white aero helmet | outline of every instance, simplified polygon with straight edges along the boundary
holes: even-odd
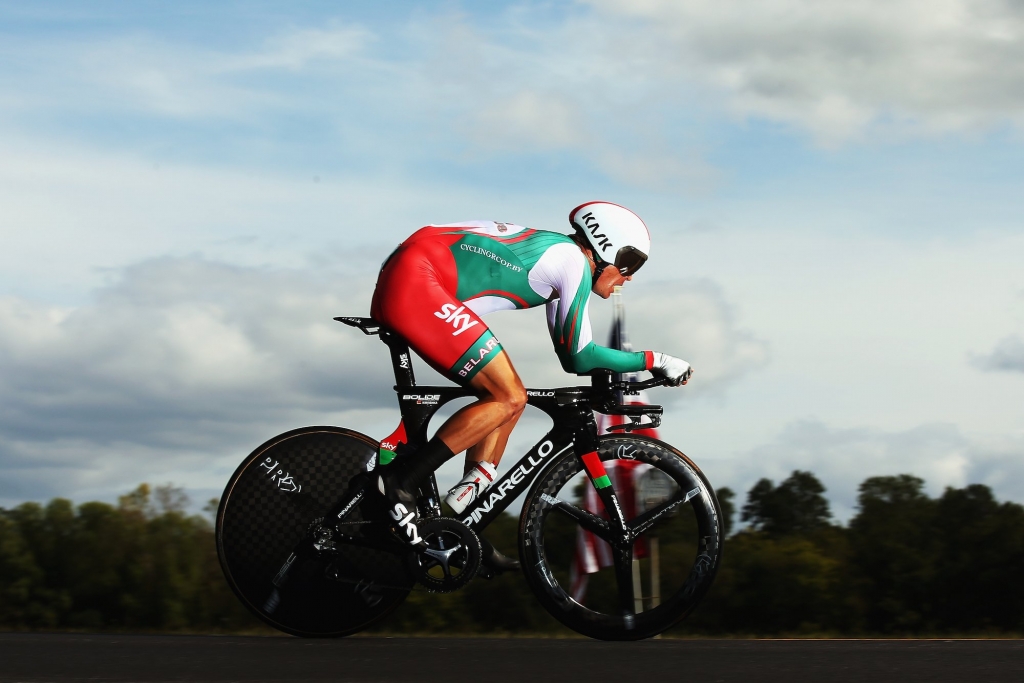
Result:
[[[607,264],[614,264],[623,276],[633,275],[642,266],[649,256],[651,243],[650,234],[644,222],[634,213],[628,209],[616,204],[600,201],[594,201],[580,205],[571,211],[569,218],[574,229],[583,234],[590,245],[600,271]]]

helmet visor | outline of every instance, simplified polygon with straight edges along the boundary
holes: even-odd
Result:
[[[631,276],[639,270],[647,260],[647,255],[634,247],[630,246],[626,246],[619,249],[616,255],[614,264],[622,276]]]

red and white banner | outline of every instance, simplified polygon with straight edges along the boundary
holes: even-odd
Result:
[[[593,534],[580,528],[577,533],[576,550],[570,570],[570,593],[574,600],[583,604],[589,575],[613,564],[610,545]],[[617,460],[604,461],[605,469],[625,515],[629,520],[638,514],[636,495],[640,477],[652,466],[631,460]],[[607,519],[607,514],[594,486],[584,486],[583,508]],[[617,415],[609,416],[597,414],[598,434],[610,433],[608,427],[626,422],[626,418]],[[634,557],[639,560],[648,556],[646,539],[641,538],[634,544]],[[630,433],[658,438],[657,430],[652,428],[637,429]],[[643,405],[648,404],[642,394],[625,403],[629,405]]]
[[[583,604],[589,575],[613,564],[610,545],[593,534],[580,528],[577,533],[576,548],[570,570],[571,587],[570,592],[573,599]],[[607,474],[626,518],[631,519],[637,516],[637,491],[640,478],[652,466],[631,460],[616,459],[603,462]],[[613,308],[613,318],[608,347],[626,351],[632,350],[625,329],[625,315],[620,293],[616,291],[612,296]],[[594,486],[587,484],[582,504],[587,511],[608,518]],[[614,433],[607,431],[609,427],[627,422],[626,416],[597,414],[598,434]],[[634,544],[634,558],[641,559],[648,556],[647,539],[641,538]],[[645,395],[642,391],[638,396],[624,397],[623,404],[628,405],[649,405]],[[653,428],[643,428],[629,433],[658,438],[657,430]],[[630,373],[616,378],[636,380],[636,373]]]

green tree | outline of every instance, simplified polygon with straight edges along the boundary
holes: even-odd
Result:
[[[930,617],[935,596],[932,587],[941,546],[933,525],[936,512],[935,502],[923,493],[923,479],[904,474],[896,476],[872,477],[862,483],[859,490],[857,515],[852,519],[849,527],[853,549],[853,561],[860,578],[859,589],[864,597],[868,630],[878,633],[922,633],[935,626]]]
[[[57,498],[44,507],[31,502],[0,514],[0,622],[7,626],[37,628],[132,628],[168,630],[253,628],[254,620],[231,594],[219,568],[211,525],[203,516],[189,516],[183,511],[187,501],[182,491],[169,486],[153,489],[144,484],[121,498],[117,506],[92,501],[76,508],[68,501]]]
[[[1024,627],[1024,506],[1000,501],[983,484],[948,489],[936,500],[924,494],[924,481],[910,475],[868,478],[860,485],[857,514],[846,528],[831,523],[823,486],[810,473],[797,471],[778,486],[764,479],[752,488],[742,514],[749,527],[729,536],[719,574],[706,600],[680,627],[681,632],[767,635],[810,633],[860,634],[1020,633]],[[144,483],[112,505],[93,501],[77,507],[63,498],[0,511],[0,625],[9,628],[59,628],[175,630],[262,629],[230,591],[219,568],[210,518],[187,515],[184,493],[170,486],[152,488]],[[520,574],[509,574],[492,581],[477,579],[462,591],[442,596],[415,590],[406,603],[377,629],[386,631],[488,633],[566,631],[537,605]],[[558,516],[546,530],[558,581],[566,582],[577,530],[572,520]],[[505,513],[484,534],[505,554],[517,554],[517,519]],[[719,489],[723,527],[729,532],[735,507],[730,489]],[[593,574],[593,588],[612,575]],[[670,532],[692,537],[692,530],[681,527]]]
[[[777,537],[758,531],[741,531],[729,539],[718,575],[708,597],[679,629],[689,633],[700,632],[767,635],[836,632],[853,629],[858,622],[858,604],[850,595],[843,535],[839,529],[818,531],[818,538],[793,534]],[[831,534],[831,539],[821,539],[821,534]]]
[[[748,493],[748,502],[744,505],[741,520],[750,523],[752,528],[776,536],[794,534],[809,533],[828,525],[831,515],[828,502],[823,495],[825,488],[817,478],[809,472],[796,470],[776,488],[770,479],[760,479]]]
[[[72,598],[68,589],[70,575],[64,557],[64,548],[74,539],[74,509],[70,501],[57,498],[44,507],[36,503],[25,503],[6,513],[8,517],[14,523],[40,575],[34,587],[31,604],[25,622],[21,625],[35,627],[57,627],[64,623],[72,605]]]
[[[716,494],[722,511],[722,527],[725,536],[729,536],[732,532],[735,515],[735,493],[728,487],[722,487],[716,490]]]
[[[1024,591],[1020,579],[1024,574],[1024,508],[1014,503],[998,503],[988,487],[977,484],[960,489],[948,488],[936,502],[933,527],[941,544],[931,592],[935,597],[932,607],[933,622],[944,629],[955,632],[1020,630],[1024,625]]]
[[[43,575],[30,552],[16,524],[0,508],[0,624],[11,626],[24,626],[33,623],[37,618],[35,611],[38,592],[42,582]]]

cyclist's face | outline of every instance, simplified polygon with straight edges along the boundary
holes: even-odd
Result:
[[[599,274],[595,273],[595,279],[592,290],[599,296],[605,299],[609,298],[615,288],[621,286],[626,282],[631,280],[633,276],[623,276],[614,265],[608,264]]]

